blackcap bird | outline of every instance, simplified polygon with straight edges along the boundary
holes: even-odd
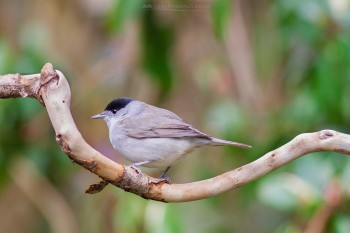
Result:
[[[129,161],[133,162],[132,166],[136,167],[141,166],[153,168],[159,168],[165,170],[161,177],[163,178],[165,174],[174,163],[196,148],[204,146],[218,146],[227,145],[248,148],[252,146],[244,144],[220,139],[212,137],[196,129],[192,126],[184,121],[174,113],[165,109],[160,108],[129,98],[119,98],[110,102],[102,113],[93,116],[92,119],[104,119],[109,129],[109,135],[110,141],[114,148],[118,152]]]

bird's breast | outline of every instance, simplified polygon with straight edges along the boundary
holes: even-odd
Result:
[[[171,165],[178,160],[183,157],[195,147],[191,144],[189,140],[184,139],[164,138],[147,138],[141,139],[129,137],[124,134],[116,131],[112,137],[111,142],[115,150],[116,150],[124,157],[128,160],[132,162],[138,162],[151,161],[150,163],[143,165],[147,167],[165,168]]]

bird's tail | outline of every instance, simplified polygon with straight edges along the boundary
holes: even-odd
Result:
[[[230,141],[220,139],[211,137],[211,140],[210,144],[213,145],[217,146],[228,145],[235,146],[243,148],[251,148],[252,146],[246,144]]]

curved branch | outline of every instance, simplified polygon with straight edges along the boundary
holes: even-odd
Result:
[[[90,192],[99,191],[108,183],[148,199],[166,202],[181,202],[197,200],[207,198],[241,186],[254,180],[308,153],[320,151],[332,151],[350,155],[350,135],[345,134],[330,130],[323,130],[319,132],[300,134],[288,143],[279,148],[267,153],[255,161],[210,179],[184,184],[172,184],[153,178],[141,173],[132,168],[116,163],[95,150],[85,142],[75,124],[70,112],[70,89],[67,80],[61,72],[53,70],[52,64],[46,64],[42,69],[41,74],[27,75],[16,74],[0,76],[0,98],[23,97],[30,97],[35,98],[44,104],[56,133],[56,139],[64,152],[68,155],[70,159],[103,179],[100,184],[91,187]]]

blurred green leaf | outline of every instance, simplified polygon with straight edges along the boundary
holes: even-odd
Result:
[[[8,43],[0,37],[0,74],[5,74],[9,72],[11,72],[13,66],[15,62],[14,56],[12,52]]]
[[[284,179],[279,175],[271,176],[262,180],[259,185],[258,192],[259,198],[265,203],[279,210],[286,211],[292,211],[298,207],[298,202],[297,197],[290,192],[287,187]]]
[[[166,213],[165,219],[165,223],[168,229],[168,232],[175,233],[180,233],[185,232],[183,225],[182,225],[179,217],[178,217],[180,213],[178,212],[176,208],[173,208],[173,206],[168,206]]]
[[[107,14],[106,21],[106,27],[108,31],[117,33],[121,31],[121,30],[124,26],[126,24],[127,20],[139,13],[142,9],[142,5],[143,5],[145,1],[143,0],[117,0],[119,1],[115,1],[114,5],[110,12]]]
[[[335,169],[333,165],[327,157],[328,154],[332,161],[335,156],[330,152],[319,152],[317,153],[313,153],[301,158],[294,162],[294,173],[299,176],[309,183],[314,185],[320,193],[321,194],[326,185],[332,181],[332,179],[335,175]]]
[[[345,215],[336,215],[334,222],[334,226],[333,227],[334,231],[331,232],[338,233],[348,233],[350,228],[350,220],[349,216]]]
[[[218,38],[223,39],[226,31],[228,30],[227,27],[228,22],[231,16],[232,16],[232,12],[233,2],[229,0],[213,0],[212,3],[211,9],[213,25],[215,34]]]
[[[145,208],[147,207],[148,203],[146,200],[142,199],[135,195],[130,195],[130,193],[122,192],[118,189],[114,189],[113,192],[117,193],[121,200],[115,214],[116,217],[115,222],[119,229],[123,232],[140,232],[140,229],[144,229],[145,219]]]
[[[244,136],[244,129],[246,129],[247,125],[248,118],[247,114],[243,108],[237,104],[233,102],[229,101],[224,102],[219,102],[210,106],[210,107],[207,111],[206,117],[205,119],[211,131],[218,135],[224,135],[224,137],[233,138],[237,138],[237,136]],[[217,133],[214,132],[217,131]]]
[[[171,89],[174,79],[171,65],[170,54],[170,49],[172,45],[173,41],[173,29],[164,25],[157,19],[154,11],[149,10],[144,12],[143,16],[142,39],[142,49],[143,47],[142,62],[145,70],[149,72],[151,78],[158,87],[159,93],[159,99],[163,99],[168,94]]]
[[[296,226],[291,223],[287,223],[282,225],[275,231],[272,233],[302,233],[302,231]]]
[[[322,198],[322,192],[314,187],[312,183],[300,176],[295,175],[291,173],[280,173],[280,174],[267,177],[263,179],[259,186],[259,198],[265,203],[274,207],[279,210],[291,211],[299,209],[303,206],[303,209],[306,210],[312,207],[321,202]]]

